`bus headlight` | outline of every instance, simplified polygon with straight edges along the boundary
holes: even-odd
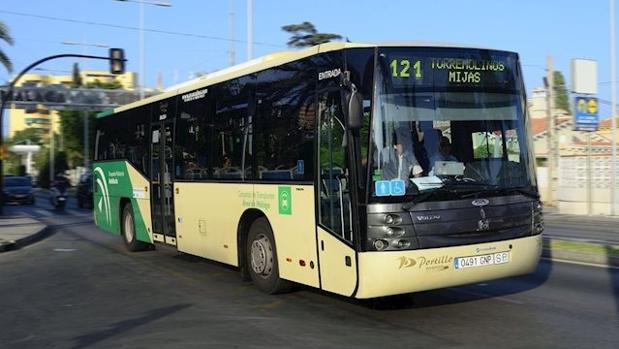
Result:
[[[385,250],[390,250],[413,249],[418,247],[416,241],[414,229],[412,225],[390,226],[383,225],[381,226],[368,226],[366,247],[370,250],[382,251]]]
[[[402,218],[399,215],[395,214],[386,214],[384,218],[384,223],[388,225],[397,225],[401,223],[402,222]]]
[[[403,228],[399,227],[385,227],[385,236],[388,237],[392,238],[395,237],[400,237],[404,235],[405,234],[405,230]]]
[[[380,239],[376,239],[373,244],[375,249],[379,251],[381,251],[383,250],[389,245],[387,241]]]

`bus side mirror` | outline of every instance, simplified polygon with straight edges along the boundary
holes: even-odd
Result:
[[[347,120],[348,128],[352,130],[357,130],[362,128],[363,104],[362,96],[356,89],[353,84],[353,87],[348,99],[348,113]]]

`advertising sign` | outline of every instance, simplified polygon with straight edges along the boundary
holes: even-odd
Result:
[[[597,131],[599,126],[598,107],[598,103],[597,98],[593,97],[575,97],[575,110],[574,131]]]

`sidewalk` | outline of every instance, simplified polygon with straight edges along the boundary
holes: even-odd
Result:
[[[31,218],[20,216],[0,216],[0,253],[3,252],[20,248],[37,241],[41,239],[47,235],[49,231],[48,227],[38,221]]]

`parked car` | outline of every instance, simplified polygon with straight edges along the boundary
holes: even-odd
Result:
[[[78,207],[83,208],[93,208],[93,198],[92,181],[92,177],[91,173],[86,173],[81,176],[79,184],[78,182],[77,195],[76,193],[78,203]]]
[[[30,204],[35,204],[35,198],[33,190],[32,181],[29,177],[9,176],[4,178],[4,201],[7,203],[12,202]]]

